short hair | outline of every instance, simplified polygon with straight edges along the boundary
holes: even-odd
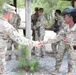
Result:
[[[71,12],[70,15],[71,16],[73,17],[73,22],[76,23],[76,12]]]
[[[56,11],[55,9],[55,13],[58,12],[56,13],[61,14],[61,10],[57,9]]]
[[[35,11],[38,11],[40,9],[37,7],[35,7]]]
[[[43,8],[39,8],[39,11],[42,12],[45,10]]]

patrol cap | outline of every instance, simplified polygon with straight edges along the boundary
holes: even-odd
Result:
[[[64,16],[65,14],[69,14],[75,12],[76,12],[76,9],[70,6],[66,8],[62,11],[61,15]]]
[[[16,8],[15,7],[8,4],[4,4],[3,9],[4,10],[9,12],[16,13],[15,10]]]

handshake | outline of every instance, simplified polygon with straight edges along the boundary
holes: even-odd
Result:
[[[38,48],[39,48],[45,44],[49,43],[48,42],[48,39],[47,41],[42,41],[38,42],[40,41],[35,41],[35,47]]]
[[[43,41],[39,42],[40,41],[35,41],[35,47],[38,48],[39,48],[44,45],[44,42]]]

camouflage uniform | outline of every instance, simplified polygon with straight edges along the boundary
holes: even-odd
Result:
[[[33,13],[31,17],[32,27],[32,32],[33,40],[37,41],[36,40],[36,31],[35,26],[38,20],[38,15],[39,17],[38,13],[34,13],[34,15]],[[35,54],[35,46],[32,51],[32,54],[36,55]]]
[[[68,49],[68,71],[73,73],[72,74],[72,75],[76,75],[76,71],[74,67],[76,66],[76,44],[72,43],[73,41],[76,37],[76,24],[73,24],[75,25],[71,28],[68,27],[67,29],[70,33],[69,32],[66,36],[69,42],[68,42],[70,46]]]
[[[14,13],[12,19],[8,21],[12,26],[13,24],[13,26],[18,32],[19,25],[20,27],[21,19],[19,15],[19,14],[16,13],[15,15]],[[8,43],[7,50],[11,50],[12,49],[12,45],[13,43],[15,48],[17,51],[18,44],[11,39],[9,37]]]
[[[6,64],[5,61],[5,53],[7,49],[7,44],[9,36],[12,40],[13,40],[19,44],[33,47],[34,45],[35,47],[37,43],[37,47],[38,45],[39,47],[38,42],[33,41],[26,38],[20,35],[12,25],[8,23],[8,19],[11,19],[12,18],[12,14],[15,13],[15,7],[12,6],[8,4],[4,4],[3,9],[2,16],[0,18],[0,74],[3,75],[4,75],[5,69],[6,68],[5,65]],[[8,16],[9,15],[11,16]],[[7,17],[6,18],[6,16],[7,16]],[[6,75],[6,74],[5,73],[5,75]]]
[[[2,75],[5,67],[5,59],[4,61],[5,57],[4,54],[5,56],[5,51],[7,50],[6,45],[7,47],[7,41],[9,37],[13,40],[19,44],[25,45],[29,46],[29,44],[32,48],[35,44],[35,42],[31,40],[29,40],[24,37],[20,36],[20,34],[18,34],[18,33],[14,27],[7,22],[7,20],[3,19],[5,18],[0,17],[0,71],[2,68]]]
[[[57,20],[58,30],[56,33],[58,34],[59,31],[64,28],[63,19],[60,15],[58,18],[57,16]],[[57,51],[57,45],[60,43],[59,42],[51,44],[53,50],[52,54],[53,52],[53,56],[55,56]]]
[[[68,53],[68,73],[67,71],[66,75],[76,75],[76,73],[73,74],[73,69],[75,73],[76,72],[74,67],[76,60],[76,54],[75,56],[76,52],[75,49],[76,51],[76,43],[73,41],[76,40],[75,37],[76,39],[76,9],[72,7],[68,7],[64,9],[62,13],[63,17],[64,15],[64,20],[66,24],[70,24],[68,25],[62,30],[57,34],[59,34],[56,39],[50,41],[53,42],[51,43],[59,41],[63,39],[63,44],[61,44],[62,46],[58,48],[58,50],[56,58],[57,62],[56,63],[56,70],[51,74],[55,74],[56,75],[59,71],[59,70],[61,63],[63,57],[65,52],[67,51]],[[64,42],[68,41],[67,42],[67,43]],[[60,50],[62,51],[59,51]]]
[[[31,18],[32,24],[32,28],[33,34],[32,32],[33,38],[33,40],[36,40],[36,36],[35,38],[36,34],[36,31],[34,27],[36,24],[38,20],[38,14],[36,13],[32,15]]]
[[[75,50],[72,49],[74,48],[72,48],[74,44],[70,43],[74,40],[71,39],[74,38],[75,40],[76,36],[75,34],[76,34],[76,24],[71,28],[68,26],[67,26],[62,30],[60,31],[56,38],[57,39],[52,40],[50,39],[49,38],[48,43],[52,42],[50,43],[54,43],[60,41],[62,41],[58,44],[61,46],[58,46],[56,57],[56,67],[55,65],[56,70],[60,70],[58,69],[60,68],[63,57],[66,51],[68,52],[68,71],[70,72],[75,69],[73,69],[73,68],[75,64],[76,60],[76,54],[75,56],[76,52]],[[61,40],[64,36],[65,37],[68,39],[68,43],[66,43]],[[75,33],[74,34],[72,34],[74,33],[70,34],[73,30]]]
[[[35,36],[37,41],[43,41],[44,40],[45,32],[45,18],[43,14],[39,16],[37,23],[35,26],[36,32],[35,33],[36,35]],[[39,50],[38,48],[35,52],[35,53],[37,56],[41,56],[45,55],[45,46],[42,46],[42,48],[41,46]]]

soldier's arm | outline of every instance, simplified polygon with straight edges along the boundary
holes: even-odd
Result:
[[[42,24],[38,21],[34,28],[36,29],[40,27],[41,25]]]
[[[21,23],[21,19],[19,15],[20,14],[16,14],[17,20],[16,25],[17,23],[17,27],[18,29]]]
[[[63,20],[63,18],[61,16],[58,21],[58,25],[61,26],[62,26]]]
[[[35,26],[36,29],[43,25],[45,25],[45,17],[42,17],[40,16],[36,25]]]
[[[13,40],[19,44],[24,45],[31,46],[31,47],[35,46],[38,42],[36,40],[36,42],[26,38],[20,35],[13,26],[8,23],[4,23],[7,25],[4,26],[6,30],[8,36]]]
[[[63,30],[62,30],[57,34],[59,35],[55,35],[57,36],[53,39],[49,39],[46,41],[43,42],[45,43],[55,43],[60,41],[63,40],[64,37],[65,39],[66,35],[65,29]]]
[[[43,42],[46,44],[49,44],[52,43],[50,44],[55,43],[61,41],[63,38],[61,35],[57,35],[56,38],[52,39],[49,39]]]

